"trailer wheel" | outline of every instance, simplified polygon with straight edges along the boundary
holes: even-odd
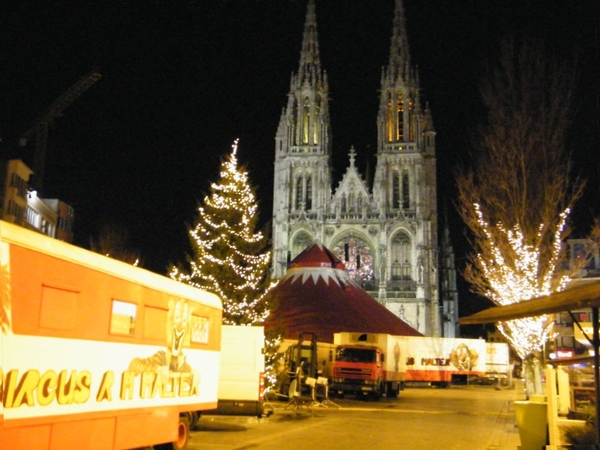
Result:
[[[186,415],[181,415],[179,418],[178,430],[178,434],[177,439],[173,442],[163,444],[155,445],[153,450],[181,450],[185,448],[189,437],[190,427],[190,418]]]

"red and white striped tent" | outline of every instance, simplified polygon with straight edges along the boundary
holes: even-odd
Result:
[[[322,244],[316,243],[307,248],[292,261],[286,275],[270,294],[274,301],[274,309],[265,323],[265,329],[283,328],[285,339],[297,339],[300,333],[307,332],[315,333],[319,341],[333,343],[333,333],[340,332],[384,333],[393,335],[422,336],[420,333],[379,303],[351,279],[345,269],[344,263]]]

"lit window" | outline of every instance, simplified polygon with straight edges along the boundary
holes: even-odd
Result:
[[[110,325],[110,333],[115,334],[130,335],[134,335],[137,308],[136,304],[126,302],[118,300],[113,300]]]

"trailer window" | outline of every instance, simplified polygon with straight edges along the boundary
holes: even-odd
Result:
[[[136,304],[126,302],[118,300],[112,300],[112,308],[110,326],[110,334],[134,335],[136,318],[137,306]]]
[[[39,324],[41,328],[47,328],[65,330],[74,330],[77,322],[78,300],[79,292],[44,285],[42,288],[42,295],[40,311],[40,322]]]
[[[191,341],[195,343],[208,343],[209,337],[209,319],[206,317],[196,316],[192,315],[191,320],[191,327],[192,331],[191,336]]]

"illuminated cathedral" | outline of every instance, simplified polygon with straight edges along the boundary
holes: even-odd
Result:
[[[292,74],[291,85],[287,103],[283,110],[276,134],[273,216],[273,252],[272,273],[275,278],[283,278],[290,261],[312,243],[319,241],[344,262],[351,277],[374,298],[421,333],[432,336],[452,334],[443,331],[442,319],[456,316],[456,302],[440,302],[439,277],[438,219],[436,195],[436,176],[435,133],[430,112],[419,96],[419,79],[411,64],[402,1],[396,0],[394,12],[389,60],[381,75],[378,116],[371,119],[377,123],[377,160],[372,185],[368,185],[356,166],[355,148],[348,149],[349,163],[342,179],[333,186],[331,152],[332,141],[329,111],[329,87],[326,73],[321,66],[314,0],[309,0],[298,71]]]

